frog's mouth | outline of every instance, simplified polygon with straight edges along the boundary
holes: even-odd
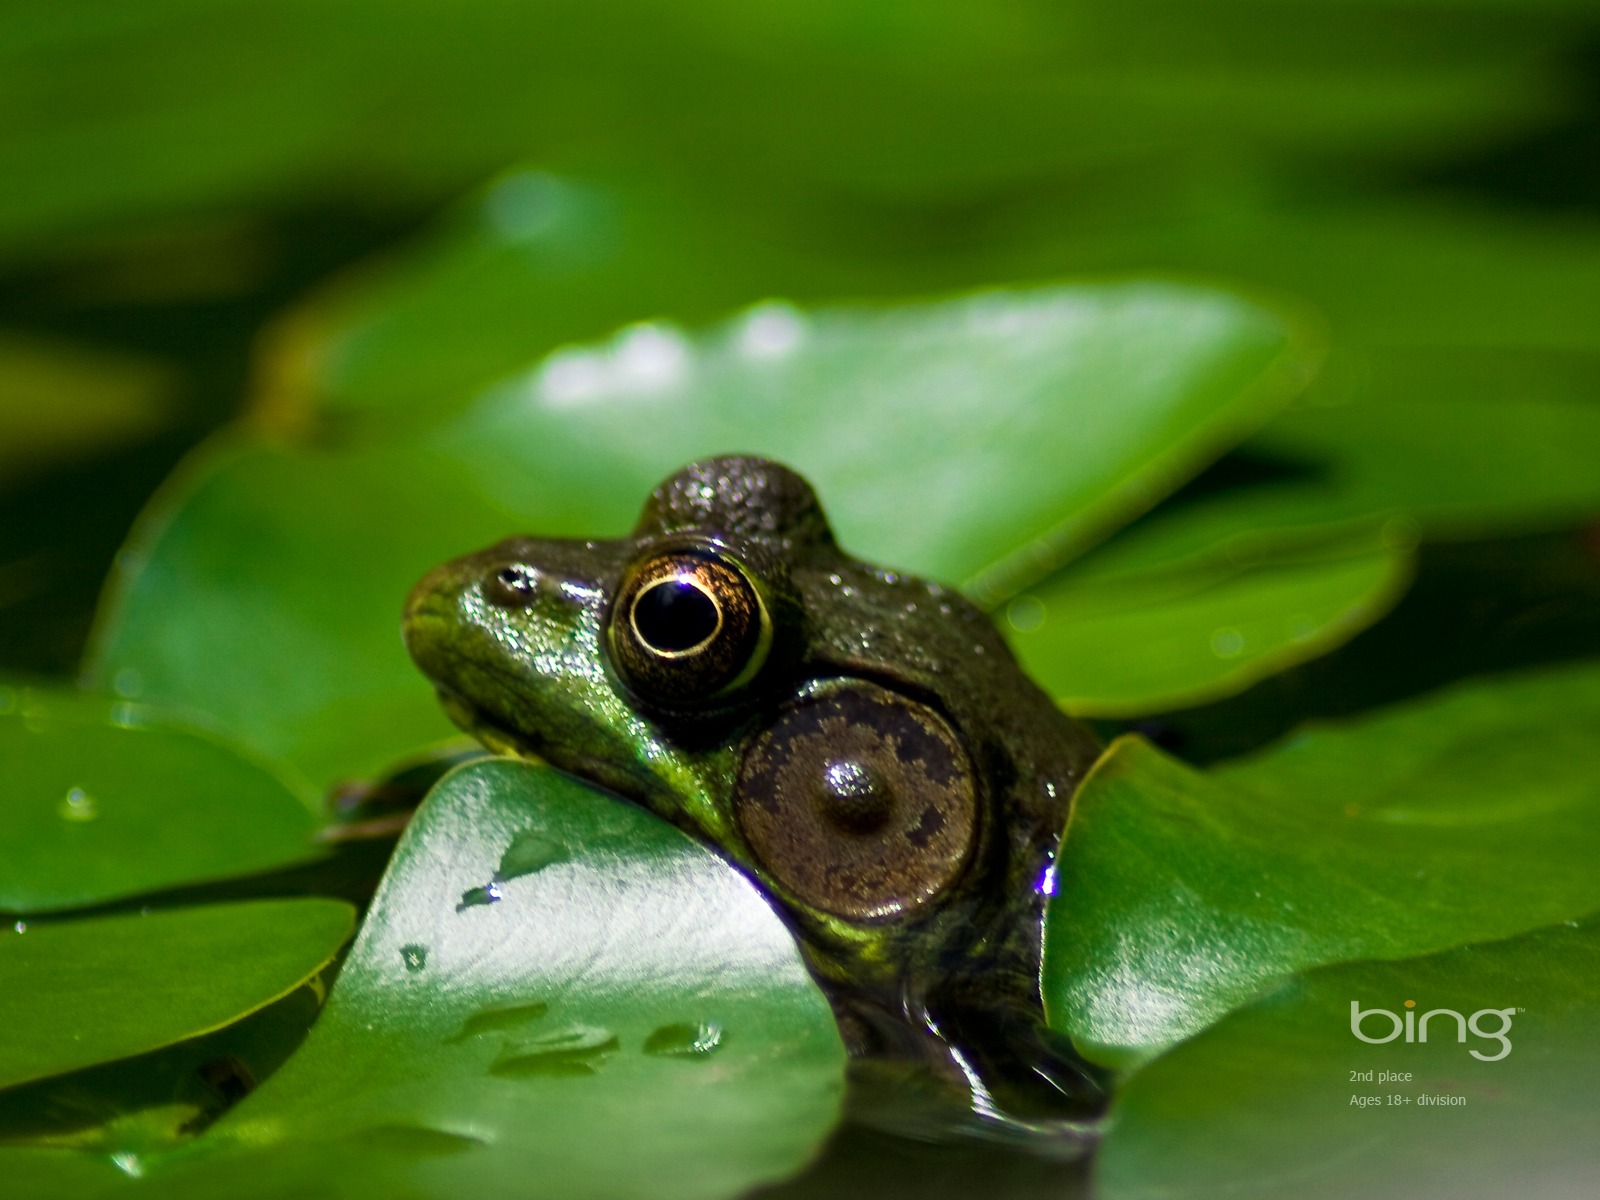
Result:
[[[452,721],[492,753],[544,764],[594,786],[605,789],[638,806],[657,812],[637,779],[609,759],[574,751],[559,740],[541,736],[537,731],[514,728],[488,710],[440,684],[436,689],[441,706]]]
[[[530,744],[525,735],[496,720],[485,710],[444,686],[437,686],[436,693],[442,708],[453,723],[477,740],[493,753],[545,762],[545,756]]]

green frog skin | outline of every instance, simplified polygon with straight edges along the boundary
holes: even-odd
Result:
[[[858,1060],[916,1062],[959,1089],[973,1108],[1059,1115],[1093,1111],[1099,1086],[1044,1029],[1038,989],[1041,918],[1055,852],[1074,790],[1099,746],[1023,674],[987,616],[949,588],[852,559],[838,547],[812,487],[788,468],[756,457],[724,457],[692,463],[654,489],[630,538],[599,542],[514,537],[436,568],[413,589],[403,618],[406,645],[454,720],[496,752],[535,756],[641,805],[716,849],[762,886],[794,929],[813,972],[833,1001],[847,1045]]]

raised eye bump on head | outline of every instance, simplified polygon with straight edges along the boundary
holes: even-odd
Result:
[[[606,638],[613,664],[629,687],[646,700],[669,707],[691,708],[715,701],[750,681],[764,662],[772,637],[771,619],[756,584],[734,560],[709,548],[660,553],[642,561],[625,574],[613,605]]]

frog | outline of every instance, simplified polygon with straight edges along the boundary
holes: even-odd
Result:
[[[1084,1120],[1104,1101],[1104,1081],[1046,1026],[1039,990],[1042,920],[1073,795],[1101,746],[1022,671],[990,617],[951,586],[853,558],[840,547],[814,489],[798,472],[758,455],[724,455],[690,463],[653,488],[630,535],[603,541],[515,536],[437,566],[408,595],[401,629],[409,652],[453,720],[493,752],[535,758],[643,807],[716,851],[761,888],[794,933],[807,966],[832,1003],[852,1064],[906,1064],[961,1095],[965,1110],[990,1123]]]

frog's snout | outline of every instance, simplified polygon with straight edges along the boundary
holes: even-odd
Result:
[[[456,563],[446,563],[428,573],[413,586],[405,600],[401,625],[402,638],[410,656],[422,671],[437,682],[441,674],[449,671],[451,663],[452,632],[456,626],[455,617],[460,588],[460,573]]]
[[[405,601],[403,613],[403,622],[408,629],[417,619],[431,615],[443,617],[448,615],[449,607],[447,598],[452,590],[450,586],[455,575],[454,563],[446,563],[428,572],[411,589]]]

